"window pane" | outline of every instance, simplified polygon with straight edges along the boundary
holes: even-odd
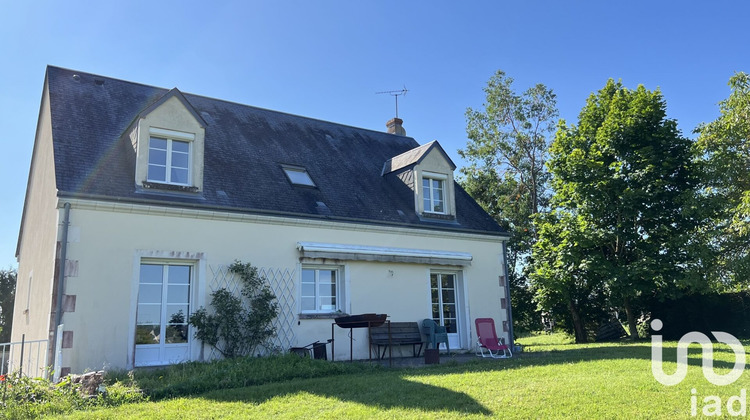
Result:
[[[313,297],[303,297],[301,301],[301,309],[304,311],[311,311],[316,309],[315,306],[315,298]]]
[[[302,282],[305,283],[314,283],[315,281],[315,270],[307,269],[303,269],[302,272]]]
[[[135,344],[159,344],[160,325],[156,324],[154,325],[140,325],[136,326],[135,340]]]
[[[145,303],[151,303],[160,304],[161,300],[162,286],[160,285],[142,284],[139,287],[138,303],[142,304]]]
[[[457,333],[457,324],[455,319],[445,319],[444,321],[444,325],[446,328],[447,333]]]
[[[330,270],[319,270],[318,278],[320,283],[326,283],[335,282],[335,274]]]
[[[319,287],[319,295],[323,297],[331,297],[336,295],[336,285],[334,284],[320,284]]]
[[[455,293],[453,289],[444,289],[442,294],[443,302],[446,303],[455,303]]]
[[[303,283],[302,286],[302,296],[310,297],[314,298],[315,294],[315,284]]]
[[[166,165],[167,160],[166,157],[167,155],[166,150],[154,149],[149,149],[149,164]]]
[[[171,265],[169,268],[168,284],[189,284],[190,276],[190,266],[177,266]]]
[[[162,138],[155,137],[151,137],[150,139],[149,148],[152,149],[159,149],[166,150],[167,148],[167,140]]]
[[[441,277],[442,288],[453,288],[454,283],[453,280],[454,275],[448,275],[442,274]]]
[[[442,180],[432,180],[432,184],[433,190],[435,190],[436,197],[440,198],[442,194]]]
[[[163,266],[159,265],[147,264],[142,264],[140,274],[140,283],[151,283],[162,284],[163,278]]]
[[[431,274],[430,277],[431,288],[433,288],[433,289],[438,287],[438,278],[437,274]]]
[[[336,308],[336,301],[335,297],[322,297],[320,298],[321,306],[320,310],[335,310]]]
[[[309,176],[306,171],[290,169],[286,168],[288,169],[284,169],[285,173],[293,184],[303,185],[310,186],[316,186],[312,180]]]
[[[176,304],[185,304],[189,302],[188,296],[189,296],[189,285],[169,285],[167,295],[167,303]]]
[[[161,305],[145,304],[139,304],[137,314],[137,325],[151,325],[160,324],[161,320]]]
[[[168,325],[166,329],[166,344],[183,343],[187,343],[188,339],[188,325]]]
[[[172,168],[170,178],[170,182],[174,183],[187,184],[188,182],[188,169]]]
[[[431,302],[435,304],[439,303],[439,297],[438,290],[436,289],[431,289]]]
[[[455,306],[454,304],[444,304],[443,307],[443,318],[445,319],[450,318],[454,318],[456,317]]]
[[[186,322],[186,315],[188,312],[188,305],[173,305],[169,304],[171,305],[167,305],[167,322],[173,324],[182,323]]]
[[[432,307],[432,316],[435,321],[439,323],[440,319],[439,305],[437,304],[433,304]]]
[[[187,320],[187,318],[185,314],[182,309],[180,309],[170,315],[167,323],[170,324],[186,324]]]
[[[148,170],[148,180],[155,181],[166,181],[166,167],[149,165]]]
[[[188,153],[189,151],[189,142],[186,142],[173,140],[172,143],[172,150],[177,152]]]
[[[188,167],[189,155],[185,153],[174,153],[173,151],[171,163],[172,167],[186,168]]]

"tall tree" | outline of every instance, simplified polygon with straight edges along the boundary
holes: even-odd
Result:
[[[699,138],[696,144],[699,163],[702,169],[704,207],[714,211],[711,221],[707,226],[716,257],[713,275],[725,286],[732,287],[747,286],[750,273],[750,170],[750,89],[750,74],[738,73],[729,79],[731,95],[719,104],[721,115],[714,121],[698,127]]]
[[[689,257],[686,253],[695,224],[688,208],[692,205],[696,181],[691,171],[691,141],[680,134],[675,121],[666,118],[666,104],[659,90],[649,91],[642,86],[630,91],[620,83],[609,80],[601,91],[590,96],[580,114],[578,125],[560,124],[551,148],[550,170],[553,174],[554,204],[585,222],[585,235],[598,255],[587,267],[587,275],[601,277],[613,303],[625,309],[631,336],[637,338],[635,307],[643,296],[671,290],[682,285],[681,280],[690,264]]]
[[[591,318],[595,320],[603,313],[605,295],[603,281],[593,272],[592,267],[601,264],[601,253],[597,252],[595,238],[589,237],[591,229],[583,217],[579,217],[569,211],[561,209],[537,217],[535,221],[539,228],[539,239],[534,246],[534,269],[530,277],[535,286],[536,299],[541,307],[550,312],[555,321],[562,324],[564,329],[573,333],[577,343],[588,342],[588,332]]]
[[[10,342],[11,327],[12,325],[15,294],[15,290],[17,274],[15,270],[11,269],[0,270],[0,343]]]
[[[498,71],[490,79],[484,90],[486,97],[483,109],[479,110],[468,108],[466,112],[468,141],[465,149],[459,150],[459,154],[468,161],[469,165],[461,169],[462,174],[461,185],[503,226],[512,234],[509,244],[509,278],[512,289],[511,298],[516,322],[524,329],[539,321],[531,301],[532,295],[523,274],[525,263],[535,239],[534,227],[531,219],[532,215],[546,210],[548,203],[547,183],[550,178],[545,165],[548,156],[549,138],[553,132],[558,114],[555,94],[541,83],[519,94],[513,89],[513,80],[502,71]]]

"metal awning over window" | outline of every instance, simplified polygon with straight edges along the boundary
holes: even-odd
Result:
[[[297,247],[303,257],[361,261],[370,261],[448,265],[466,266],[471,264],[473,258],[471,254],[462,252],[456,252],[401,248],[381,247],[358,245],[322,243],[312,242],[298,242]]]

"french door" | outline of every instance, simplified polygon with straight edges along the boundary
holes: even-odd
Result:
[[[440,325],[445,326],[448,334],[448,340],[451,348],[456,349],[460,348],[458,309],[458,297],[456,273],[431,272],[430,276],[432,309],[432,319]]]
[[[192,266],[188,265],[143,262],[140,267],[140,274],[135,331],[135,366],[164,365],[188,360],[190,340],[187,320],[190,313],[190,305]]]

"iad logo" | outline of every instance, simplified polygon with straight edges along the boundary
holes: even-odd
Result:
[[[736,381],[743,373],[745,366],[745,350],[737,338],[728,333],[715,331],[711,332],[718,342],[727,344],[735,354],[735,362],[731,372],[720,376],[714,372],[713,346],[709,337],[702,333],[693,331],[686,334],[679,340],[677,351],[677,369],[675,373],[669,375],[664,372],[662,366],[662,335],[652,335],[652,373],[655,379],[665,386],[672,386],[678,384],[686,377],[688,365],[688,346],[692,343],[700,343],[702,350],[702,368],[704,377],[711,383],[718,386],[728,385]],[[651,323],[651,328],[658,333],[663,327],[663,323],[658,319],[654,319]]]

